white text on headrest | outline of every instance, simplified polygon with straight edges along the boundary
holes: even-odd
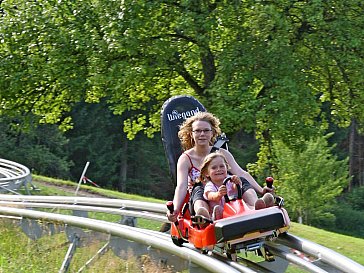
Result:
[[[187,111],[180,113],[176,110],[174,110],[170,113],[172,114],[167,114],[168,120],[171,121],[179,119],[185,119],[194,115],[200,112],[199,107],[197,107],[197,108],[193,110]]]

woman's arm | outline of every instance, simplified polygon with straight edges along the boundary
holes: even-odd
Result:
[[[175,207],[175,211],[178,212],[181,210],[183,203],[187,193],[188,181],[188,173],[190,165],[190,163],[186,155],[182,154],[179,158],[177,164],[177,185],[175,191],[173,202]]]

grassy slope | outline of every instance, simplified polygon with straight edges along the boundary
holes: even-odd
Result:
[[[363,253],[364,247],[364,239],[357,238],[344,235],[327,231],[313,227],[296,223],[292,223],[289,233],[316,243],[329,248],[363,265],[364,265],[364,257]]]
[[[364,255],[361,253],[364,248],[364,239],[356,238],[348,236],[330,232],[312,227],[292,222],[289,233],[327,247],[363,265],[364,265]],[[84,185],[81,185],[81,189],[100,194],[110,197],[115,198],[138,200],[149,202],[154,202],[163,203],[166,201],[136,195],[132,195],[98,188]],[[75,188],[76,186],[74,182],[58,180],[39,176],[34,176],[33,180],[36,186],[38,181],[45,181],[59,185],[69,185]],[[42,189],[42,194],[47,194],[45,189]]]

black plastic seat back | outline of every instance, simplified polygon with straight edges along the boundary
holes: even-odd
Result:
[[[162,140],[165,152],[168,162],[169,166],[170,174],[173,180],[174,184],[176,184],[176,171],[177,163],[178,159],[182,152],[180,141],[178,137],[179,126],[183,123],[185,119],[196,114],[197,113],[206,111],[205,107],[196,99],[194,97],[187,95],[180,95],[172,97],[165,102],[162,107],[161,114],[161,130]]]

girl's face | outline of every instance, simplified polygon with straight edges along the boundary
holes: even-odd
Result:
[[[226,178],[227,174],[227,166],[223,158],[219,156],[211,160],[211,161],[207,169],[207,175],[213,183],[214,182],[221,182]]]
[[[204,145],[209,144],[211,139],[213,135],[212,133],[212,129],[210,123],[206,121],[196,120],[198,121],[193,122],[192,125],[192,137],[196,144],[199,145]]]

